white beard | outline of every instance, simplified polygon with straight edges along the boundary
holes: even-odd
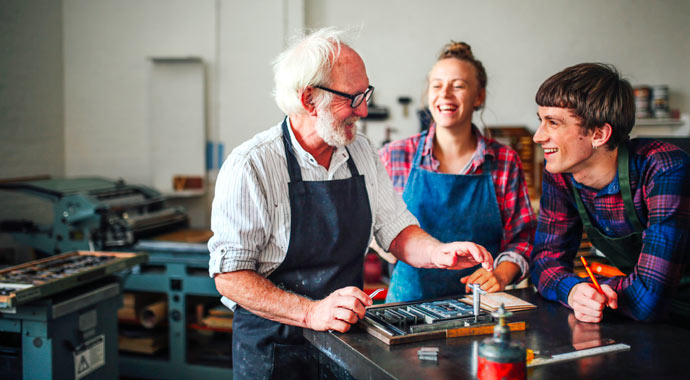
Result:
[[[319,117],[317,118],[315,128],[318,136],[322,138],[326,144],[337,148],[346,146],[355,140],[357,131],[357,127],[354,123],[358,118],[352,121],[352,118],[344,120],[336,125],[334,115],[326,108],[318,110]],[[350,123],[354,124],[354,128],[351,139],[350,137],[349,139],[346,131],[346,125]]]

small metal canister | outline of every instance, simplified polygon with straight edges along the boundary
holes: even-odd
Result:
[[[485,339],[480,345],[478,351],[477,378],[480,380],[491,380],[495,379],[508,380],[526,379],[526,350],[522,345],[516,342],[511,342],[510,337],[510,330],[505,322],[505,318],[513,314],[506,312],[502,304],[498,311],[492,315],[500,320],[495,327],[493,337]]]

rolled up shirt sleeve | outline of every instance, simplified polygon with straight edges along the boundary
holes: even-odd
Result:
[[[219,273],[230,272],[240,270],[257,270],[257,262],[259,254],[266,245],[269,216],[266,205],[266,196],[249,161],[240,155],[236,156],[231,155],[222,166],[217,179],[215,190],[215,196],[212,204],[211,227],[214,234],[209,241],[208,246],[210,254],[209,267],[209,274],[212,278]]]
[[[497,266],[503,262],[510,262],[516,265],[520,268],[520,275],[511,282],[513,283],[517,283],[521,281],[527,277],[529,273],[529,264],[526,258],[522,255],[516,252],[511,251],[507,251],[499,254],[494,261],[494,268],[499,267]]]

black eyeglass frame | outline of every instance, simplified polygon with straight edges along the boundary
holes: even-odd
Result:
[[[323,86],[315,85],[313,87],[326,91],[330,92],[336,95],[347,98],[351,100],[351,105],[350,103],[351,108],[357,108],[364,100],[368,103],[372,95],[374,90],[374,86],[370,86],[363,92],[358,93],[353,95],[334,90]]]

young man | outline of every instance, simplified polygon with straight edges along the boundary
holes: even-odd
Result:
[[[340,42],[341,32],[328,28],[314,32],[283,52],[275,63],[276,101],[288,117],[272,128],[257,135],[234,150],[224,164],[218,177],[212,211],[209,272],[226,304],[236,308],[233,323],[233,379],[317,379],[327,375],[319,373],[317,355],[303,338],[302,329],[346,331],[361,318],[372,301],[362,290],[363,258],[372,236],[398,258],[414,266],[430,268],[463,269],[481,263],[488,271],[493,269],[492,256],[482,246],[467,242],[441,243],[424,232],[394,190],[386,172],[367,139],[356,131],[355,121],[367,115],[367,103],[372,91],[362,58],[351,48]]]
[[[605,305],[637,320],[655,320],[667,317],[690,318],[690,185],[690,160],[687,154],[675,146],[650,139],[628,139],[635,120],[635,105],[631,87],[612,66],[593,63],[584,63],[564,69],[546,80],[536,94],[540,124],[533,141],[543,147],[546,162],[532,265],[532,278],[543,297],[571,306],[577,319],[586,322],[601,322]],[[600,280],[603,295],[590,285],[587,280],[572,274],[574,258],[580,244],[583,229],[598,250],[626,275]]]

